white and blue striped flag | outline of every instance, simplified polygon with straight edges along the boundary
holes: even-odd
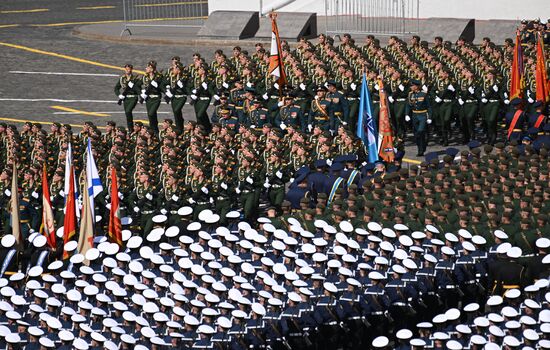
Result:
[[[94,207],[94,199],[97,195],[103,191],[103,187],[101,181],[93,155],[92,151],[91,142],[88,138],[87,152],[86,161],[86,172],[90,205],[92,216],[95,220]]]

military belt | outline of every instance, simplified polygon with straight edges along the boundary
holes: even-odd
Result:
[[[449,285],[444,287],[446,288],[444,289],[455,289],[458,287],[455,285]]]
[[[270,96],[269,97],[269,98],[273,99],[277,99],[280,97],[277,95],[272,95]]]
[[[416,111],[416,110],[412,112],[418,114],[424,113],[427,113],[427,110],[420,110]]]
[[[502,287],[505,289],[520,289],[520,286],[518,285],[503,285]]]
[[[199,97],[200,100],[210,100],[210,97]]]
[[[197,202],[198,205],[204,205],[209,204],[209,202]]]
[[[180,98],[185,97],[188,95],[174,95],[175,98]]]
[[[177,210],[174,210],[170,211],[170,214],[176,214],[179,212]]]
[[[443,102],[451,102],[454,100],[450,99],[443,99]]]
[[[153,98],[160,97],[160,95],[154,94],[150,95],[148,95],[148,97]]]
[[[492,99],[488,100],[488,102],[499,102],[499,100],[495,99]]]
[[[326,117],[315,117],[315,120],[324,121],[326,121],[330,118]]]
[[[385,313],[382,311],[375,311],[377,312],[372,312],[371,315],[382,315]]]
[[[228,197],[220,196],[219,196],[215,198],[217,199],[215,200],[224,200],[228,199]]]
[[[150,210],[152,211],[143,211],[142,214],[146,215],[151,214],[155,211]]]
[[[271,186],[273,187],[271,188],[280,188],[285,186],[283,185],[279,185],[275,184]]]
[[[470,280],[472,281],[468,281],[464,282],[465,285],[469,285],[474,284],[478,281],[475,280]]]
[[[516,132],[521,132],[524,130],[520,129],[514,129],[511,131]]]
[[[358,98],[354,97],[350,97],[346,99],[350,100],[358,100]]]
[[[404,98],[397,98],[396,101],[401,102],[403,102],[407,100]]]
[[[28,223],[31,221],[29,220],[20,220],[21,223]]]
[[[477,101],[475,100],[466,100],[463,102],[468,103],[477,103]]]
[[[138,95],[132,94],[130,95],[129,93],[128,95],[124,95],[128,98],[136,97]]]
[[[240,106],[238,106],[234,107],[238,110],[241,110],[245,108],[241,106]]]

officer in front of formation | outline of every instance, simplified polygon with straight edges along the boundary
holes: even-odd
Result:
[[[118,96],[118,105],[123,104],[127,123],[128,130],[133,130],[133,111],[138,101],[138,97],[140,94],[140,89],[142,81],[138,75],[133,73],[133,65],[128,63],[124,66],[125,70],[125,74],[119,77],[114,89],[115,94]]]
[[[412,121],[415,140],[418,151],[417,156],[423,156],[427,146],[427,125],[431,124],[431,109],[428,97],[426,93],[420,89],[421,82],[417,80],[412,80],[409,94],[407,99],[407,103],[405,115],[405,119],[407,122]]]
[[[171,103],[176,127],[180,132],[183,130],[183,118],[182,109],[184,106],[187,99],[188,91],[187,92],[188,84],[188,78],[184,72],[184,66],[178,61],[167,75],[166,75],[164,84],[166,100]]]
[[[288,94],[277,104],[278,112],[275,117],[275,121],[274,125],[284,130],[289,126],[293,126],[299,130],[303,131],[305,127],[305,122],[302,109],[299,105],[294,103],[294,98],[292,94]]]
[[[313,101],[312,99],[308,123],[308,131],[311,132],[315,126],[319,126],[321,130],[326,131],[330,131],[334,134],[334,115],[332,102],[326,96],[327,89],[322,85],[317,86],[316,94],[317,93]]]
[[[158,124],[158,119],[157,112],[161,102],[161,98],[163,89],[162,85],[164,80],[163,76],[157,71],[157,61],[150,61],[147,65],[145,72],[147,73],[142,78],[140,99],[140,103],[145,102],[149,121],[149,125],[155,133],[159,133]]]

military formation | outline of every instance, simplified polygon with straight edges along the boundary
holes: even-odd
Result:
[[[237,349],[550,349],[550,181],[549,170],[550,128],[542,102],[523,99],[507,101],[503,73],[494,72],[509,57],[487,40],[482,48],[461,42],[450,46],[438,38],[431,49],[414,36],[409,46],[394,37],[384,49],[370,36],[363,47],[358,47],[348,35],[336,49],[328,37],[320,36],[317,46],[303,40],[294,52],[283,43],[290,85],[283,87],[266,75],[269,54],[259,44],[251,57],[237,46],[229,59],[218,49],[210,66],[197,53],[188,67],[173,56],[168,73],[158,72],[156,61],[149,62],[145,75],[135,74],[130,63],[114,88],[127,116],[126,128],[110,121],[103,127],[87,121],[79,132],[67,124],[52,123],[48,133],[40,123],[26,123],[20,128],[0,123],[0,347],[8,349]],[[376,112],[376,78],[382,76],[389,93],[395,134],[403,139],[411,127],[420,156],[427,152],[421,164],[403,164],[404,150],[398,140],[394,162],[369,163],[366,151],[355,135],[362,70],[368,75]],[[65,162],[71,156],[75,169],[79,201],[85,189],[86,150],[89,141],[104,190],[95,197],[94,248],[80,255],[75,241],[64,242]],[[57,237],[54,248],[42,233],[43,170],[48,180]],[[459,121],[469,150],[447,149],[443,152],[428,152],[427,146],[435,131],[445,145]],[[108,241],[111,195],[120,198],[122,245]],[[14,234],[10,202],[17,196],[23,244],[19,245]],[[132,113],[138,102],[146,105],[150,123],[134,122]],[[156,111],[161,103],[170,103],[175,117],[158,122]],[[502,112],[508,125],[515,118],[517,127],[506,134],[495,120]],[[485,76],[487,88],[471,83],[457,84],[457,73],[472,81]],[[485,146],[477,140],[479,114],[484,115]],[[183,117],[182,108],[188,101],[195,109],[196,121]],[[115,170],[120,193],[111,193],[111,169]],[[12,193],[13,165],[17,167],[19,189]],[[457,109],[471,118],[469,123],[456,118]],[[529,22],[523,32],[535,31]],[[447,69],[465,63],[461,70]]]
[[[283,130],[290,125],[308,134],[317,126],[334,136],[341,125],[352,132],[356,130],[362,74],[366,74],[374,111],[374,117],[377,122],[380,106],[380,88],[378,78],[382,79],[389,103],[392,128],[398,142],[405,142],[412,131],[421,156],[428,142],[445,146],[450,142],[465,144],[472,140],[480,140],[493,145],[497,142],[497,130],[510,106],[509,84],[514,48],[513,40],[507,39],[501,46],[484,37],[480,45],[473,45],[461,37],[454,44],[437,36],[431,45],[414,35],[408,43],[392,35],[384,47],[377,38],[369,34],[363,44],[358,43],[348,34],[343,35],[340,45],[335,45],[334,39],[321,34],[315,44],[303,38],[293,49],[286,41],[282,42],[282,54],[287,80],[285,85],[279,87],[279,80],[268,74],[269,56],[262,44],[257,44],[252,54],[238,46],[228,55],[217,49],[210,64],[198,53],[194,54],[192,63],[186,66],[178,56],[173,57],[166,73],[158,73],[156,61],[150,61],[143,76],[132,73],[132,66],[128,64],[125,72],[114,89],[127,114],[128,128],[132,129],[132,111],[138,101],[146,104],[152,130],[158,131],[157,111],[163,96],[166,103],[171,103],[176,125],[180,131],[183,127],[182,108],[186,101],[194,107],[197,123],[209,131],[213,122],[225,125],[261,128],[266,123]],[[522,97],[522,107],[528,115],[536,113],[536,95],[535,72],[536,56],[535,41],[539,33],[547,45],[550,40],[550,24],[522,21],[519,28],[525,60],[525,93]],[[415,115],[407,108],[415,103],[410,98],[416,85],[425,96],[426,121],[418,123]],[[518,130],[527,130],[528,125],[518,125]]]

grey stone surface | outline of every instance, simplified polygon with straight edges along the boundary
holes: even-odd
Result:
[[[198,33],[198,36],[202,38],[213,39],[223,39],[236,40],[254,37],[259,28],[259,13],[254,11],[215,11],[209,15],[208,19]]]

